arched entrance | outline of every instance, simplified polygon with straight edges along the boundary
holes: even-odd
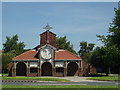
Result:
[[[67,76],[77,76],[78,74],[78,66],[76,62],[70,62],[67,66]]]
[[[52,67],[51,63],[47,62],[44,62],[42,65],[42,76],[52,76]]]
[[[23,62],[19,62],[16,66],[16,76],[26,76],[26,64]]]

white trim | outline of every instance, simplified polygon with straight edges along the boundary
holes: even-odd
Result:
[[[56,48],[49,44],[45,44],[45,45],[40,47],[40,49],[47,47],[52,47],[50,48],[56,49]]]
[[[30,62],[30,67],[38,67],[38,62]]]
[[[23,60],[22,64],[23,62],[26,66],[27,69],[27,62],[26,64]],[[22,62],[17,62],[16,67],[17,65],[18,64]]]
[[[60,49],[57,51],[64,51],[66,50]]]
[[[31,51],[36,51],[35,49],[31,49]],[[38,52],[39,51],[37,51],[37,52]]]
[[[68,64],[72,62],[68,62],[67,64],[67,68],[68,68]],[[78,66],[79,67],[78,63],[77,62],[73,62],[76,63]]]
[[[55,67],[64,67],[64,62],[55,62]]]
[[[41,65],[41,69],[42,67],[42,65],[48,62],[42,62]],[[49,63],[52,65],[53,68],[53,64],[50,62],[47,63]]]

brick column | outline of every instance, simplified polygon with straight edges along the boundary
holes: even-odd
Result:
[[[52,64],[52,76],[55,76],[56,70],[55,65],[55,61],[53,61]]]
[[[81,67],[81,61],[79,61],[78,64],[78,76],[82,76]]]
[[[67,62],[65,60],[64,65],[64,77],[67,76]]]
[[[56,76],[55,75],[56,70],[54,66],[52,69],[52,76]]]
[[[30,72],[30,62],[27,62],[27,76],[29,76]]]
[[[17,63],[13,62],[12,74],[12,77],[15,77],[16,75],[16,64]]]
[[[41,63],[42,62],[38,61],[38,76],[41,76]]]

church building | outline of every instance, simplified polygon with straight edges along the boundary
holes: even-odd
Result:
[[[19,76],[26,76],[31,77],[38,76],[59,76],[63,77],[68,76],[87,76],[89,72],[90,73],[96,73],[96,68],[90,64],[83,60],[78,56],[67,50],[62,49],[58,46],[56,44],[56,34],[55,34],[49,30],[53,28],[48,25],[45,25],[47,26],[43,28],[47,30],[41,34],[40,35],[40,44],[34,48],[21,54],[17,56],[12,59],[11,63],[8,64],[9,76],[14,76],[12,77]]]

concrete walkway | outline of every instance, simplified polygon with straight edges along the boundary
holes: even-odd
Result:
[[[118,86],[118,82],[114,82],[108,81],[110,82],[106,81],[107,82],[103,81],[98,81],[100,82],[93,81],[87,82],[89,81],[84,82],[86,81],[82,81],[80,82],[3,82],[2,85],[27,85],[36,86],[40,85],[38,86],[43,85],[94,85],[92,86],[98,85],[96,86],[102,85],[106,86],[107,85],[112,86],[110,85],[114,86]]]
[[[63,82],[49,81],[43,81],[29,80],[15,80],[9,81],[11,80],[7,81],[3,80],[2,85],[110,85],[108,86],[112,85],[117,86],[120,84],[118,82],[108,81],[100,81],[88,80],[86,79],[91,77],[52,77],[48,76],[50,77],[42,76],[42,78],[53,78],[66,79],[72,81],[70,82]]]
[[[86,79],[91,77],[83,77],[73,76],[75,77],[71,76],[73,77],[48,77],[49,78],[54,78],[65,79],[70,80],[72,82],[76,82],[89,81],[94,81],[92,80],[88,80]],[[44,76],[43,75],[43,77],[44,77]],[[46,78],[47,78],[47,77],[46,77]]]

